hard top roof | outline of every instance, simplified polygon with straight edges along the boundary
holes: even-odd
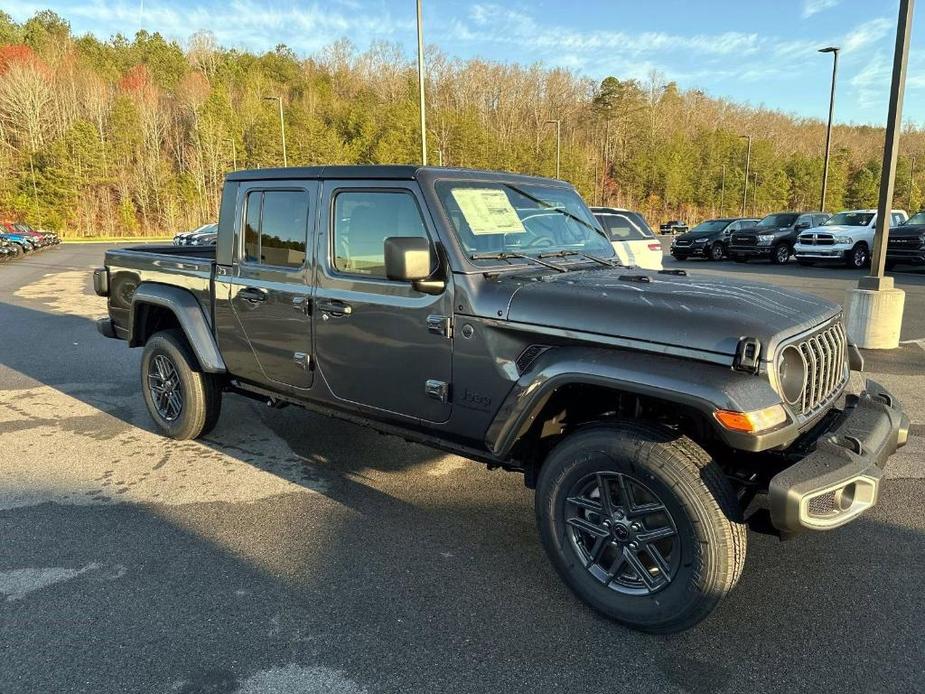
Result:
[[[410,165],[331,165],[323,166],[254,169],[231,172],[226,175],[226,180],[233,181],[316,179],[397,180],[416,180],[423,177],[432,179],[443,178],[482,178],[492,180],[506,180],[542,182],[546,184],[557,184],[570,187],[569,183],[554,179],[497,171],[440,167],[425,167]]]

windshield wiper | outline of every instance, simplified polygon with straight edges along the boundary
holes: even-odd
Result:
[[[552,263],[546,262],[537,257],[515,252],[506,252],[488,253],[477,253],[469,256],[470,260],[509,260],[513,258],[528,260],[561,273],[567,272],[568,270]]]
[[[602,258],[585,252],[581,252],[570,250],[562,250],[556,252],[539,254],[538,258],[553,257],[564,257],[577,256],[597,263],[607,267],[626,267],[621,263],[613,259]]]

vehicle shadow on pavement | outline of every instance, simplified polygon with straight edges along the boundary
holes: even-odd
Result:
[[[573,598],[545,558],[534,529],[532,496],[517,475],[505,475],[390,437],[290,408],[276,412],[245,401],[231,403],[205,444],[188,444],[165,463],[137,391],[137,352],[98,337],[90,320],[3,304],[4,324],[21,326],[0,334],[0,394],[42,390],[33,400],[2,399],[38,419],[62,466],[158,467],[154,482],[140,482],[120,496],[94,477],[96,496],[64,500],[61,488],[31,490],[43,503],[25,503],[0,511],[0,594],[1,691],[173,691],[187,694],[269,690],[304,692],[454,691],[600,691],[633,681],[633,689],[688,692],[793,689],[914,690],[925,654],[922,623],[925,595],[916,584],[925,554],[922,480],[886,485],[880,507],[845,529],[784,542],[751,533],[746,571],[739,585],[710,619],[684,634],[658,637],[639,634],[600,617]],[[77,401],[78,423],[49,425],[62,402],[48,397],[47,386]],[[118,460],[87,460],[72,444],[75,425],[101,457],[108,449]],[[161,499],[144,490],[172,486],[175,496]],[[281,453],[267,434],[267,425],[289,448]],[[26,430],[7,431],[0,420],[3,445]],[[16,571],[45,567],[54,571],[24,576]],[[125,460],[116,444],[139,452]]]

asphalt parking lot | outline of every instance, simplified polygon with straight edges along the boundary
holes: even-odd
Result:
[[[644,636],[607,622],[576,601],[555,575],[536,538],[531,494],[518,477],[293,408],[275,411],[239,398],[227,398],[219,426],[202,442],[172,442],[154,434],[138,390],[138,351],[99,336],[91,319],[106,312],[104,302],[91,293],[89,270],[101,263],[104,245],[63,246],[0,269],[0,692],[246,692],[569,692],[910,691],[921,690],[925,651],[925,512],[925,346],[925,283],[925,274],[897,274],[897,284],[908,292],[902,349],[867,356],[868,371],[902,398],[913,420],[913,441],[896,456],[878,508],[844,529],[785,542],[751,533],[747,569],[738,587],[710,619],[688,632],[668,637]],[[839,302],[860,273],[839,269],[669,260],[665,264],[695,273],[721,273],[803,289]]]

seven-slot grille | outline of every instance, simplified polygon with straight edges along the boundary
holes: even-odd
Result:
[[[798,404],[803,415],[809,415],[826,403],[842,388],[848,377],[846,366],[847,348],[847,337],[840,321],[827,328],[794,344],[802,356],[806,366],[806,377],[801,398]]]

